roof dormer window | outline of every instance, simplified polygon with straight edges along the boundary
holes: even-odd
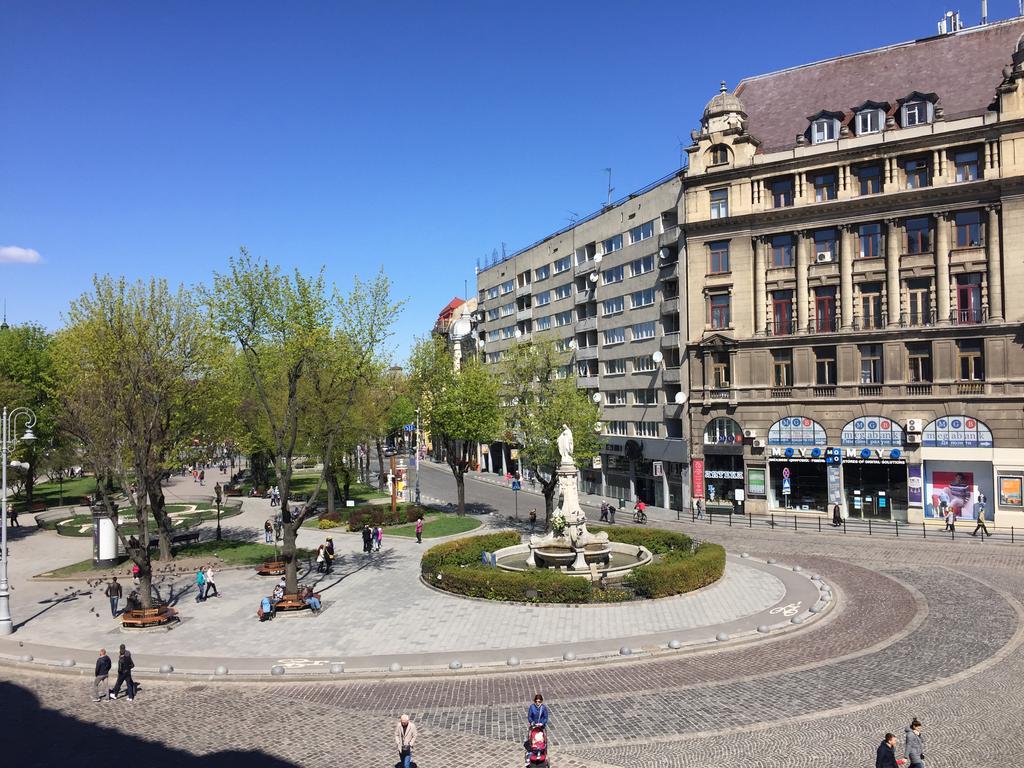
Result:
[[[710,165],[716,165],[727,164],[730,160],[728,147],[723,144],[713,145],[709,151]]]
[[[884,112],[880,109],[873,108],[861,111],[856,114],[856,132],[857,136],[878,133],[881,131],[884,123]]]
[[[929,114],[929,103],[920,101],[914,101],[904,105],[902,111],[902,122],[904,127],[912,127],[918,125],[930,123]]]
[[[838,132],[838,121],[833,118],[824,117],[813,121],[811,131],[811,139],[813,144],[819,144],[836,140]]]

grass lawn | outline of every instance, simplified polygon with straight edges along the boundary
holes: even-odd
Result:
[[[96,481],[94,477],[88,476],[65,480],[62,485],[56,482],[45,482],[37,484],[33,490],[33,502],[44,502],[47,507],[60,506],[62,498],[65,505],[79,502],[81,498],[96,492]],[[13,501],[18,511],[24,511],[27,506],[23,497]]]
[[[225,565],[231,566],[242,565],[257,565],[276,556],[275,546],[260,543],[229,540],[221,541],[206,541],[174,549],[176,559],[191,558],[216,558]],[[122,570],[130,567],[128,560],[112,569],[108,567],[95,568],[91,558],[43,573],[43,575],[58,578],[64,578],[78,574],[107,572],[113,570]],[[316,555],[312,550],[301,548],[296,551],[299,559],[311,559]],[[154,550],[152,556],[154,563],[159,563],[159,553]]]
[[[320,477],[320,472],[306,473],[293,475],[290,493],[307,497],[314,490]],[[382,495],[379,491],[365,484],[353,482],[350,486],[350,498],[358,503]],[[321,487],[317,497],[317,501],[326,501],[327,496],[326,485]],[[252,488],[252,483],[243,483],[241,487],[243,495],[247,496]],[[270,483],[274,484],[273,476]]]
[[[180,530],[197,524],[203,521],[216,519],[216,506],[206,502],[199,502],[194,504],[167,504],[166,509],[169,514],[180,515],[173,518],[173,530]],[[92,513],[79,515],[56,522],[55,527],[60,535],[92,537]],[[241,513],[241,505],[221,506],[221,520],[225,519]],[[127,535],[134,535],[138,529],[134,523],[122,523],[121,530]],[[128,507],[118,510],[119,516],[133,516],[134,512]],[[150,529],[155,536],[156,526],[155,519],[150,515]]]
[[[472,530],[482,525],[479,520],[471,517],[451,514],[443,514],[436,516],[428,516],[425,520],[423,531],[423,538],[436,538],[448,536]],[[385,528],[386,535],[393,535],[411,537],[415,537],[415,524],[408,524],[400,526]]]

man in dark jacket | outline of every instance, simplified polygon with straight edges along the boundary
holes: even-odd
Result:
[[[878,747],[876,753],[876,761],[875,768],[898,768],[895,753],[896,736],[891,733],[886,733],[884,739]]]
[[[116,577],[112,577],[105,590],[105,594],[109,598],[112,616],[116,618],[117,615],[118,603],[123,594],[121,585],[118,582]]]
[[[363,547],[364,553],[370,553],[371,551],[372,531],[368,525],[364,524],[362,532]]]
[[[101,648],[95,665],[94,676],[93,701],[98,703],[104,699],[102,694],[104,690],[110,690],[107,686],[108,677],[111,667],[111,661],[106,652],[105,649]]]
[[[117,670],[118,674],[114,689],[109,692],[109,699],[115,699],[118,697],[122,683],[126,683],[127,687],[127,700],[130,702],[134,700],[136,689],[136,685],[132,677],[132,671],[134,663],[130,652],[126,650],[125,645],[121,644],[119,648],[119,654]]]

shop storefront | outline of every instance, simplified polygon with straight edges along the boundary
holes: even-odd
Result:
[[[812,512],[825,512],[828,506],[829,494],[828,470],[826,464],[826,448],[827,440],[824,428],[814,420],[800,416],[790,416],[782,419],[771,426],[767,435],[768,497],[769,508],[790,509]]]
[[[953,511],[957,520],[972,521],[977,519],[979,508],[979,492],[985,495],[985,518],[992,521],[996,506],[991,500],[998,499],[993,476],[993,461],[994,445],[991,430],[981,421],[966,415],[943,416],[928,424],[922,432],[922,450],[924,482],[923,515],[925,520],[942,520],[949,511]]]
[[[741,499],[743,495],[744,481],[743,435],[741,426],[733,419],[726,417],[719,417],[710,421],[705,429],[703,442],[704,458],[703,470],[704,490],[703,496],[707,509],[711,511],[733,512],[737,507],[737,489]]]
[[[843,428],[840,441],[842,448],[842,482],[845,510],[850,517],[907,521],[908,487],[907,463],[903,451],[905,441],[903,428],[896,421],[880,416],[864,416],[851,421]]]

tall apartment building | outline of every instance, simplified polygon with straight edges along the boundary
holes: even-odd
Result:
[[[579,387],[600,398],[604,436],[601,460],[582,472],[582,490],[616,499],[642,498],[648,503],[680,509],[688,495],[688,471],[682,398],[687,383],[680,350],[682,301],[678,258],[680,174],[674,174],[571,226],[478,272],[478,314],[485,362],[496,365],[508,347],[544,336],[552,339],[566,354],[565,376],[575,376]],[[491,444],[482,458],[483,468],[500,472],[516,470],[510,445]]]
[[[967,519],[975,518],[984,494],[987,517],[1000,525],[1022,525],[1024,469],[1024,303],[1015,291],[1024,286],[1024,20],[1019,18],[750,78],[712,98],[693,137],[679,217],[685,219],[690,438],[693,492],[726,506],[740,495],[748,510],[795,509],[825,513],[838,504],[846,515],[916,521],[938,518],[950,507]]]

